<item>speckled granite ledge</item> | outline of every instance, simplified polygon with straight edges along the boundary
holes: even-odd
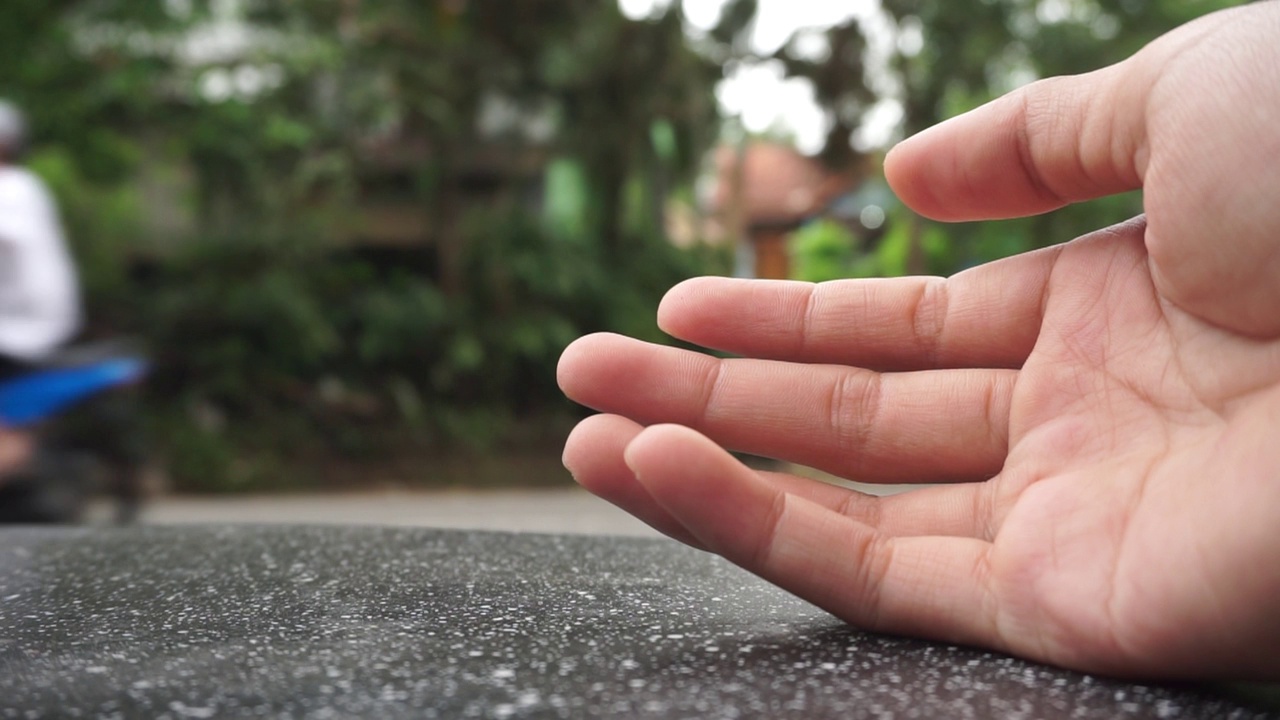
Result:
[[[533,717],[783,718],[1276,718],[1259,705],[1197,689],[1137,686],[1060,671],[968,649],[862,634],[717,559],[663,541],[385,529],[232,527],[37,530],[0,528],[0,717],[361,717],[492,718]]]

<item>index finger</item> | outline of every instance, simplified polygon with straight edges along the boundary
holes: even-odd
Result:
[[[806,363],[833,363],[887,371],[963,368],[1020,368],[1039,337],[1045,296],[1061,247],[1053,247],[989,263],[948,278],[923,277],[840,280],[817,284],[787,281],[698,278],[676,285],[663,300],[658,313],[659,325],[667,332],[686,341],[748,357]]]

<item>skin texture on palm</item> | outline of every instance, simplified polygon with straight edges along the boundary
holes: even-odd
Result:
[[[1280,446],[1271,441],[1280,411],[1280,203],[1259,201],[1280,191],[1280,80],[1270,76],[1280,64],[1280,3],[1270,2],[1207,17],[1168,35],[1125,63],[1084,77],[1039,83],[901,144],[887,160],[887,175],[905,201],[931,217],[967,219],[1042,212],[1072,200],[1143,185],[1148,216],[1057,247],[990,264],[950,278],[791,283],[700,278],[672,289],[659,311],[659,324],[673,336],[743,357],[725,360],[602,334],[571,345],[561,361],[560,384],[571,397],[604,413],[583,423],[568,440],[564,460],[581,484],[676,538],[721,555],[861,627],[985,646],[1074,668],[1135,677],[1276,677],[1280,672],[1280,622],[1272,603],[1280,594]],[[766,454],[865,481],[954,483],[877,499],[803,479],[748,470],[722,448]],[[1252,79],[1251,102],[1271,108],[1269,126],[1236,95]],[[1222,136],[1188,148],[1181,140],[1209,129]]]

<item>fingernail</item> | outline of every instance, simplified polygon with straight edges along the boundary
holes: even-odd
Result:
[[[634,476],[639,480],[640,474],[637,468],[637,464],[634,459],[635,437],[624,449],[623,454],[623,459],[624,463]]]
[[[562,464],[571,476],[575,483],[581,484],[578,480],[577,472],[574,469],[569,461],[567,452],[562,454],[562,459],[561,457]]]

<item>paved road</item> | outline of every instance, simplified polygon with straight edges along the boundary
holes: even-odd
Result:
[[[243,523],[262,524],[326,524],[427,527],[643,537],[657,537],[658,533],[621,510],[578,488],[486,491],[394,491],[345,494],[259,495],[228,497],[163,497],[151,500],[144,509],[142,521],[151,525]],[[902,491],[906,486],[855,486],[878,495]]]
[[[270,524],[283,523],[437,527],[441,528],[652,537],[658,533],[619,509],[577,488],[541,490],[515,490],[484,492],[390,492],[350,494],[241,496],[229,498],[163,497],[150,501],[143,513],[142,522],[149,524],[241,523]]]

